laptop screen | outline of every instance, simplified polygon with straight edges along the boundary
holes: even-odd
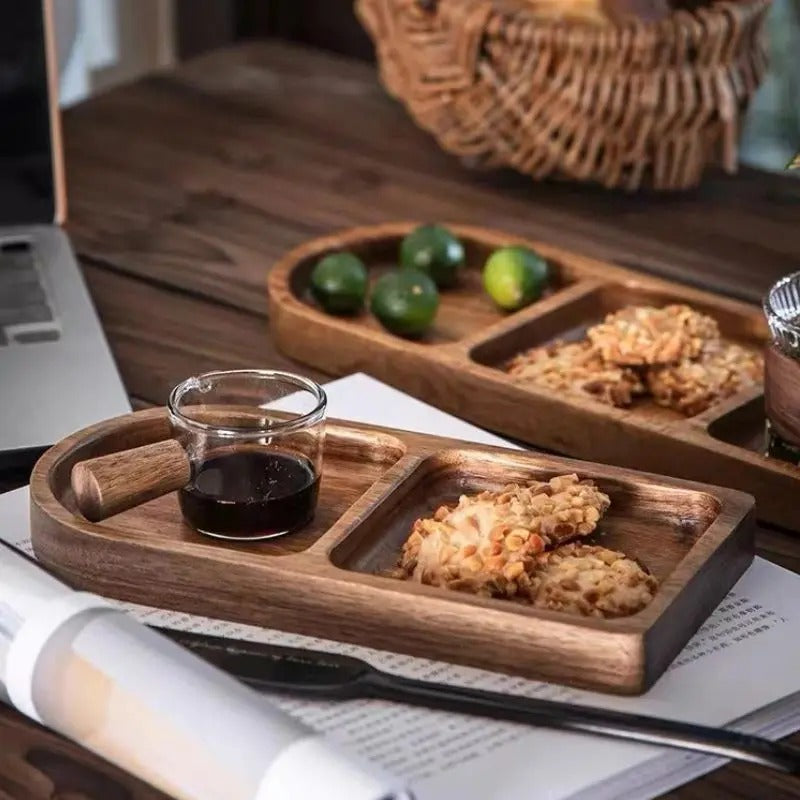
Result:
[[[55,214],[55,196],[51,146],[44,11],[42,3],[35,0],[0,0],[0,129],[0,225],[53,222]]]

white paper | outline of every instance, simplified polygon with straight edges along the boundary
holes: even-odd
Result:
[[[717,766],[722,761],[669,750],[500,723],[374,701],[322,703],[283,698],[278,705],[411,782],[420,800],[543,800],[621,798],[644,800]],[[792,634],[800,625],[800,577],[759,558],[653,689],[641,698],[618,698],[350,645],[127,604],[136,616],[147,623],[233,637],[337,651],[363,657],[379,667],[405,675],[578,702],[713,725],[729,724],[781,700],[785,702],[745,721],[739,727],[777,738],[799,728],[796,692],[800,692],[800,638]],[[503,444],[499,438],[412,399],[368,377],[357,375],[328,384],[329,415],[493,444]],[[0,497],[0,534],[30,552],[27,519],[27,489]]]

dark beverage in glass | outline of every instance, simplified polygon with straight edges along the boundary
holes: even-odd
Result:
[[[305,525],[314,516],[320,480],[305,457],[259,449],[233,452],[212,457],[200,464],[191,484],[179,491],[179,502],[186,521],[200,533],[228,538],[261,539],[281,535]]]

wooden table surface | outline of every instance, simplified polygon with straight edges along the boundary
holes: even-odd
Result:
[[[381,90],[371,66],[282,43],[252,43],[217,53],[100,96],[66,112],[64,126],[70,209],[68,228],[129,394],[136,406],[164,403],[170,387],[188,375],[209,369],[254,366],[289,367],[321,379],[325,376],[288,361],[275,350],[268,333],[264,275],[282,251],[310,237],[345,226],[400,219],[451,221],[497,227],[756,302],[775,278],[800,268],[800,180],[745,169],[736,177],[713,175],[695,192],[676,196],[626,195],[573,185],[538,185],[513,174],[472,172],[437,148]],[[0,713],[0,800],[154,800],[163,796],[4,709]],[[740,765],[725,767],[670,794],[669,798],[800,798],[800,781]],[[800,572],[800,536],[762,529],[759,534],[760,554]]]

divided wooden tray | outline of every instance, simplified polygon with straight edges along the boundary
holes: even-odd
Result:
[[[364,371],[437,406],[494,431],[567,455],[696,480],[707,480],[754,494],[760,519],[800,531],[800,506],[795,499],[800,488],[800,468],[763,456],[764,434],[763,393],[751,388],[690,419],[642,399],[629,409],[613,408],[587,397],[558,394],[513,382],[500,366],[517,351],[561,338],[576,338],[609,312],[629,304],[685,302],[712,315],[719,323],[723,336],[746,345],[762,347],[770,335],[760,308],[571,253],[537,241],[529,241],[497,231],[448,224],[465,244],[468,268],[460,289],[441,293],[441,306],[432,331],[421,342],[402,339],[384,331],[367,312],[353,319],[327,315],[315,306],[307,290],[311,270],[321,254],[345,248],[362,256],[375,275],[396,264],[399,241],[416,223],[407,222],[358,228],[308,242],[287,254],[269,273],[270,322],[278,347],[289,356],[335,375]],[[480,271],[489,251],[510,243],[528,244],[547,258],[556,269],[555,289],[540,301],[511,315],[496,310],[481,288]]]
[[[51,448],[37,463],[31,482],[31,526],[36,557],[74,585],[120,599],[341,640],[543,679],[622,693],[639,693],[652,685],[753,559],[754,540],[753,498],[739,492],[546,455],[478,446],[458,441],[348,423],[328,423],[319,509],[314,521],[302,531],[273,541],[230,545],[201,536],[183,523],[174,493],[94,524],[78,516],[70,488],[70,470],[77,461],[166,439],[170,434],[165,410],[153,409],[110,420],[80,432]],[[661,582],[653,602],[638,614],[614,620],[585,618],[398,580],[378,574],[394,564],[414,519],[467,492],[500,487],[509,482],[573,472],[593,478],[613,502],[594,540],[641,560]]]

